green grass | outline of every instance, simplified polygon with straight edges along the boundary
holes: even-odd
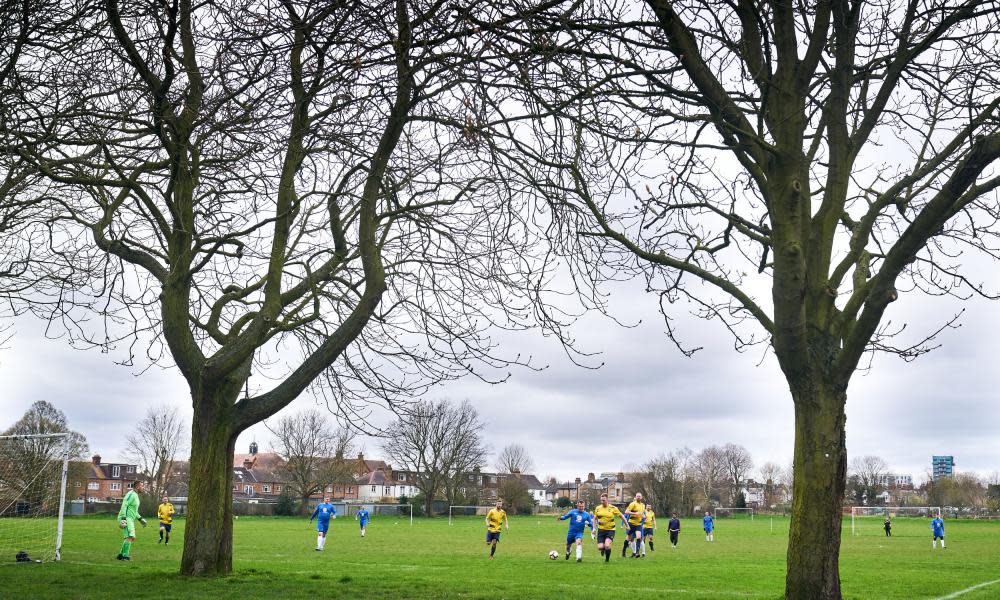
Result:
[[[494,561],[488,561],[481,518],[468,517],[449,527],[447,519],[417,520],[411,528],[405,519],[377,518],[363,540],[354,521],[334,520],[325,552],[314,552],[315,532],[306,519],[243,517],[234,523],[234,574],[226,578],[188,580],[177,575],[185,521],[178,519],[170,547],[158,546],[155,520],[139,532],[130,564],[115,561],[121,536],[112,517],[74,517],[66,520],[63,559],[61,563],[13,564],[6,555],[0,565],[0,598],[241,598],[393,598],[602,598],[639,595],[649,598],[780,598],[783,588],[788,519],[765,517],[719,520],[715,543],[707,543],[699,530],[700,520],[684,520],[679,549],[670,549],[665,532],[657,537],[656,551],[643,560],[621,559],[619,545],[609,565],[600,561],[594,545],[587,537],[582,564],[546,558],[550,549],[563,550],[566,527],[551,517],[512,517],[510,533],[505,532]],[[891,540],[881,536],[881,519],[865,520],[858,536],[850,536],[850,520],[845,522],[840,571],[846,598],[911,599],[940,597],[1000,577],[1000,522],[947,521],[949,549],[932,551],[927,519],[896,519]],[[962,600],[1000,598],[1000,582],[962,595]]]

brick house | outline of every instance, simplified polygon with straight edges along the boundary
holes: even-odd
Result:
[[[104,463],[100,455],[94,455],[89,463],[81,462],[76,462],[70,472],[79,474],[68,483],[67,497],[88,502],[109,501],[119,502],[132,487],[132,483],[138,476],[138,470],[136,465],[122,462]],[[82,472],[86,474],[86,478],[79,476]]]

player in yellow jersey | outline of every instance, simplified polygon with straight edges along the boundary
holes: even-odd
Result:
[[[500,539],[502,525],[506,526],[507,531],[509,531],[509,524],[506,513],[502,507],[503,503],[502,500],[497,500],[494,508],[489,511],[486,516],[486,523],[487,527],[486,542],[490,547],[489,559],[492,560],[495,554],[496,546]]]
[[[170,535],[172,527],[172,517],[175,511],[167,496],[162,496],[162,502],[158,507],[157,512],[159,520],[159,543],[163,541],[165,545],[169,544]]]
[[[597,522],[598,529],[597,533],[598,551],[605,556],[605,562],[609,561],[612,550],[613,541],[616,531],[617,521],[620,520],[625,526],[625,518],[621,511],[615,506],[609,504],[607,494],[605,493],[600,495],[601,503],[593,511],[594,517]]]
[[[627,549],[631,547],[631,558],[640,558],[640,552],[644,553],[644,549],[642,541],[642,531],[646,516],[646,506],[642,501],[642,493],[636,493],[634,499],[626,508],[624,515],[628,520],[627,531],[628,535],[622,549],[622,556],[624,557]]]
[[[643,547],[642,556],[645,556],[645,545],[649,546],[650,551],[654,551],[653,537],[655,533],[656,523],[655,513],[653,509],[652,505],[646,504],[646,519],[642,531],[642,541]]]

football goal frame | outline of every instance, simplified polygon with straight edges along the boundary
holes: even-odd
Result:
[[[452,525],[454,516],[453,509],[473,509],[476,513],[467,515],[456,515],[459,516],[464,516],[481,517],[485,518],[486,513],[495,506],[462,505],[449,505],[449,525]],[[480,515],[478,514],[479,509],[484,509],[487,511]]]
[[[856,517],[876,517],[889,515],[891,513],[897,513],[903,511],[920,511],[927,514],[901,515],[895,515],[903,518],[910,517],[922,517],[930,515],[935,515],[940,517],[942,513],[940,506],[851,506],[851,528],[852,536],[857,536],[856,523]]]
[[[70,449],[70,433],[54,433],[52,434],[29,434],[0,436],[0,442],[22,440],[26,441],[47,439],[62,440],[61,454],[52,456],[47,462],[57,464],[61,462],[60,469],[59,497],[57,509],[57,519],[53,555],[55,561],[61,560],[61,549],[63,537],[67,485]],[[12,493],[9,498],[0,498],[0,519],[12,509],[18,502],[20,496]],[[39,477],[44,473],[42,469],[26,484],[30,486]],[[4,483],[2,474],[0,476],[0,483]],[[9,490],[9,485],[3,485]],[[9,518],[20,518],[16,516]]]
[[[754,520],[754,509],[750,507],[739,508],[735,507],[716,507],[713,512],[713,520],[716,526],[717,526],[719,519],[719,511],[725,511],[731,513],[740,512],[744,512],[748,514],[751,521]]]
[[[379,512],[379,508],[390,509],[408,509],[409,526],[413,527],[413,505],[409,503],[401,504],[393,504],[370,502],[361,502],[355,503],[346,503],[346,516],[350,518],[354,517],[360,508],[368,508],[372,514],[372,518],[384,518],[388,515]]]

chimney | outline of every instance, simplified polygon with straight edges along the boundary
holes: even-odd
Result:
[[[623,482],[625,478],[624,475],[624,473],[620,472],[616,474],[616,478],[619,482]]]
[[[101,462],[101,457],[99,454],[95,454],[92,458],[92,461],[94,465],[99,465]]]
[[[245,458],[243,461],[243,465],[244,469],[250,470],[253,468],[255,461],[250,458]]]
[[[364,460],[363,452],[359,452],[357,457],[358,463],[357,470],[358,468],[358,475],[363,475],[368,472],[367,467]]]
[[[588,473],[587,480],[590,484],[591,483],[595,481],[595,475],[593,472],[589,472],[591,473]]]

